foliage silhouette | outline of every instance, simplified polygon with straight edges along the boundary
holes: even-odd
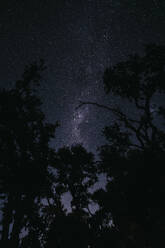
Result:
[[[164,172],[165,156],[165,132],[163,123],[164,121],[164,106],[156,102],[157,105],[153,112],[154,99],[155,95],[164,95],[165,91],[165,46],[147,45],[143,56],[134,55],[129,57],[129,59],[105,70],[104,77],[104,85],[107,94],[118,95],[121,99],[126,99],[129,104],[136,114],[125,114],[121,107],[106,106],[91,102],[83,102],[79,105],[90,104],[109,110],[115,117],[114,122],[109,126],[105,127],[103,132],[109,144],[100,147],[100,171],[107,173],[108,182],[106,186],[106,190],[99,190],[93,194],[93,198],[100,206],[100,212],[102,212],[105,220],[109,214],[109,221],[112,220],[115,228],[120,234],[120,247],[164,247],[165,244],[163,235],[165,228],[165,220],[164,215],[165,205],[163,202],[163,196],[165,193],[165,176]]]
[[[94,102],[81,102],[79,108],[85,104],[90,104],[111,112],[114,116],[114,121],[103,130],[107,143],[99,148],[100,161],[95,162],[94,155],[78,144],[70,147],[65,146],[56,151],[49,147],[49,140],[54,137],[58,123],[54,124],[47,123],[41,108],[41,102],[36,92],[36,85],[38,88],[41,78],[40,74],[44,68],[43,62],[34,63],[25,69],[22,80],[17,81],[13,90],[0,90],[0,112],[1,116],[0,125],[0,197],[4,204],[1,208],[3,213],[1,238],[0,243],[1,247],[24,248],[55,248],[75,247],[88,248],[113,247],[128,248],[165,247],[164,235],[165,227],[165,219],[164,215],[165,205],[163,199],[165,192],[165,175],[164,171],[165,157],[165,132],[164,128],[165,106],[154,100],[156,96],[164,96],[165,90],[165,47],[152,44],[146,46],[144,54],[140,56],[136,54],[129,57],[127,61],[121,62],[114,66],[106,69],[104,75],[104,87],[107,94],[120,97],[122,106],[124,102],[133,109],[133,113],[125,113],[122,107],[108,106]],[[96,184],[99,173],[105,173],[107,177],[106,188],[92,192],[91,188]],[[71,196],[71,212],[68,211],[62,201],[63,194],[68,192]],[[21,239],[20,235],[23,228],[28,230],[27,235]],[[99,207],[95,212],[90,210],[93,203],[97,203]]]
[[[64,185],[65,191],[70,191],[70,192],[72,196],[71,207],[72,205],[72,210],[80,210],[87,207],[89,203],[89,200],[90,194],[87,190],[95,183],[97,179],[96,174],[96,165],[94,162],[94,157],[92,153],[88,153],[81,145],[78,145],[74,146],[70,147],[72,148],[64,147],[58,150],[57,157],[55,164],[55,167],[59,176],[58,180],[59,180],[60,185],[61,189]]]
[[[54,137],[55,130],[58,124],[50,124],[45,121],[45,117],[41,109],[41,102],[35,92],[35,87],[39,85],[40,77],[40,73],[45,68],[42,60],[39,64],[34,63],[27,67],[25,69],[22,80],[17,81],[14,89],[8,90],[1,90],[0,95],[0,113],[1,117],[0,126],[0,144],[1,148],[0,155],[1,159],[0,164],[0,192],[2,196],[5,196],[5,202],[3,210],[2,231],[1,243],[3,247],[7,247],[9,244],[13,247],[18,247],[20,242],[19,237],[22,227],[29,225],[35,203],[35,202],[39,202],[40,198],[45,196],[49,197],[52,195],[51,184],[52,184],[51,177],[52,177],[48,170],[48,168],[54,155],[54,151],[49,146],[49,140]],[[13,225],[9,240],[9,228],[11,223]]]
[[[1,116],[0,127],[0,142],[1,148],[0,155],[1,159],[0,164],[0,196],[4,203],[1,208],[3,214],[2,223],[2,230],[0,244],[3,247],[22,247],[26,248],[39,247],[50,247],[50,241],[53,245],[57,245],[56,241],[61,240],[63,246],[70,244],[73,246],[78,246],[86,247],[89,239],[81,234],[78,240],[78,233],[84,230],[88,234],[88,229],[87,219],[91,214],[88,206],[91,200],[88,190],[97,181],[96,170],[96,166],[93,154],[88,152],[80,145],[70,147],[63,147],[56,152],[49,146],[49,142],[54,136],[58,123],[54,124],[47,123],[41,108],[41,102],[36,92],[36,87],[40,86],[40,74],[44,69],[44,65],[42,61],[38,64],[34,63],[25,68],[22,80],[17,81],[13,90],[0,90],[0,112]],[[71,205],[73,213],[68,215],[61,201],[61,198],[64,192],[70,192],[72,196]],[[26,236],[20,239],[20,236],[23,229],[28,232]],[[58,233],[61,232],[60,237],[54,236],[53,241],[51,238],[51,233]],[[74,237],[74,240],[70,237]]]
[[[55,173],[57,176],[55,183],[55,198],[56,206],[58,201],[58,211],[57,207],[52,207],[53,218],[47,217],[51,220],[47,234],[46,243],[46,247],[88,247],[90,240],[90,230],[88,220],[91,216],[91,213],[89,209],[89,205],[91,202],[91,195],[88,189],[95,183],[97,179],[96,172],[96,165],[94,161],[94,157],[92,153],[87,152],[81,145],[75,145],[70,148],[66,147],[60,148],[56,154],[56,158],[54,164]],[[71,202],[71,213],[66,214],[64,207],[60,203],[60,198],[64,192],[70,192],[72,197]],[[50,210],[50,205],[47,209]]]

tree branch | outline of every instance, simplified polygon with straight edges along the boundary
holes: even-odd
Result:
[[[80,108],[84,105],[92,105],[96,106],[100,108],[103,108],[107,110],[112,112],[112,113],[116,115],[120,118],[126,118],[126,117],[119,109],[110,107],[105,105],[100,104],[96,102],[84,102],[80,101],[80,105],[79,103],[78,107],[76,107],[76,110]],[[140,122],[140,121],[133,119],[127,118],[128,121],[139,124]]]
[[[100,108],[103,108],[111,112],[119,118],[119,121],[124,122],[124,123],[126,127],[131,129],[135,134],[137,138],[141,145],[141,147],[144,147],[144,143],[141,137],[139,136],[143,135],[140,133],[140,131],[143,126],[142,122],[140,121],[142,120],[138,120],[127,118],[124,113],[123,113],[118,109],[114,108],[104,105],[100,104],[96,102],[92,102],[88,101],[89,102],[83,102],[81,101],[79,105],[76,109],[78,109],[84,105],[92,105],[96,106]],[[139,125],[138,128],[132,125],[132,123],[138,124]]]

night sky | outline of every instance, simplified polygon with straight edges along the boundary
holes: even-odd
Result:
[[[4,87],[12,87],[13,83],[20,78],[25,65],[41,58],[45,60],[48,69],[44,72],[39,92],[42,98],[44,111],[49,121],[54,122],[58,120],[62,126],[57,130],[56,139],[52,144],[56,148],[66,145],[70,145],[74,143],[83,143],[86,148],[90,151],[94,151],[104,140],[101,133],[103,127],[111,121],[112,117],[109,113],[103,111],[93,106],[85,106],[81,109],[75,110],[78,105],[80,100],[84,101],[88,100],[106,104],[122,104],[118,99],[104,95],[102,78],[104,70],[108,65],[112,65],[119,61],[127,58],[127,55],[133,52],[142,52],[144,44],[154,42],[158,44],[165,44],[165,0],[159,0],[64,0],[0,0],[0,7],[0,85]]]

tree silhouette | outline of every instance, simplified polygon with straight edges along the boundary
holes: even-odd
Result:
[[[163,199],[165,192],[165,175],[164,171],[165,157],[165,132],[164,128],[165,108],[155,97],[165,96],[165,46],[146,45],[144,54],[140,56],[136,54],[129,57],[127,61],[121,62],[105,70],[104,77],[104,86],[107,94],[120,97],[122,106],[108,106],[94,102],[81,102],[78,108],[88,103],[111,112],[114,116],[114,121],[102,131],[108,142],[99,148],[100,161],[95,162],[93,154],[79,144],[69,147],[65,146],[56,151],[50,148],[49,142],[54,136],[58,123],[54,124],[47,123],[41,107],[41,102],[36,93],[36,88],[40,81],[40,74],[44,68],[43,62],[30,64],[25,70],[22,80],[17,81],[13,89],[0,91],[0,175],[0,198],[4,203],[1,208],[3,213],[0,246],[5,247],[29,248],[36,247],[49,248],[53,247],[60,248],[70,247],[95,248],[103,247],[138,248],[146,248],[164,247],[165,219],[164,215],[165,205]],[[107,179],[106,188],[97,190],[91,194],[90,188],[97,182],[98,173],[106,173]],[[71,193],[71,212],[68,213],[62,202],[62,195],[67,192]],[[95,212],[89,210],[92,203],[97,203],[99,207]],[[124,111],[123,102],[133,110],[130,114]],[[20,235],[23,228],[29,232],[24,238],[20,239]]]
[[[0,142],[1,148],[0,155],[1,159],[0,164],[0,195],[4,203],[1,209],[3,213],[2,224],[2,233],[0,243],[2,247],[22,247],[26,248],[39,247],[51,247],[51,245],[66,247],[69,244],[74,247],[78,245],[81,247],[87,247],[89,240],[89,230],[88,219],[91,215],[89,208],[91,200],[89,189],[97,181],[96,168],[93,154],[88,152],[81,145],[77,145],[70,147],[63,147],[56,152],[50,148],[49,143],[50,139],[54,138],[54,134],[58,123],[54,124],[47,123],[41,108],[41,102],[36,92],[36,85],[38,88],[41,77],[40,74],[44,68],[42,60],[40,64],[34,63],[25,68],[22,80],[17,81],[13,90],[0,90],[0,112],[1,116],[0,127]],[[70,192],[72,196],[71,205],[72,213],[67,214],[61,200],[62,195],[66,192]],[[20,239],[21,232],[24,228],[28,233],[26,236]]]
[[[112,95],[120,97],[122,102],[128,104],[134,113],[125,113],[123,108],[114,106],[107,106],[94,102],[80,102],[79,108],[85,104],[90,104],[110,111],[115,117],[111,125],[104,128],[103,132],[109,144],[100,147],[100,171],[107,173],[108,182],[105,190],[99,190],[93,194],[93,198],[99,204],[100,208],[97,214],[102,214],[102,222],[113,220],[114,227],[119,234],[120,240],[120,247],[164,247],[164,239],[163,235],[165,228],[165,221],[164,214],[165,206],[163,202],[163,196],[165,192],[165,176],[164,172],[165,152],[165,135],[164,124],[165,110],[164,106],[160,104],[158,100],[155,102],[154,98],[165,94],[165,47],[153,44],[145,46],[145,54],[140,56],[136,54],[129,57],[127,61],[121,62],[105,70],[104,77],[104,85],[106,93]]]
[[[80,216],[75,213],[71,213],[66,216],[67,215],[58,215],[54,220],[54,221],[51,226],[48,234],[46,248],[57,247],[61,247],[65,248],[70,247],[80,247],[84,248],[88,247],[88,245],[90,241],[90,232],[88,224],[85,220],[85,219],[80,218]]]
[[[0,144],[1,148],[0,155],[1,159],[0,164],[0,192],[3,197],[5,197],[5,202],[3,210],[2,231],[1,243],[3,247],[7,247],[10,243],[12,247],[18,247],[20,241],[19,236],[22,228],[30,223],[30,217],[33,211],[35,203],[40,201],[40,198],[45,196],[49,197],[52,195],[51,188],[51,174],[48,170],[48,166],[50,165],[54,152],[49,146],[49,140],[54,137],[54,134],[57,124],[50,124],[45,121],[45,117],[41,109],[41,102],[35,92],[35,87],[39,85],[41,71],[44,69],[44,65],[42,61],[38,64],[34,63],[24,69],[23,79],[16,82],[15,88],[8,90],[1,90],[0,95],[0,113],[1,117],[0,126]],[[10,235],[10,242],[9,239],[9,229],[11,222],[13,226]]]
[[[71,207],[72,205],[72,210],[76,211],[85,208],[87,209],[90,201],[89,197],[90,195],[88,191],[89,188],[95,183],[97,179],[96,172],[96,165],[94,161],[94,157],[92,153],[87,152],[81,145],[77,145],[75,146],[70,147],[72,148],[64,147],[58,150],[56,162],[55,163],[55,169],[56,169],[59,176],[58,179],[60,188],[64,187],[65,192],[70,191],[70,192],[72,196]],[[57,191],[57,186],[56,189]]]
[[[89,192],[89,188],[94,185],[97,179],[97,175],[96,174],[97,170],[93,154],[86,151],[86,149],[80,145],[76,145],[71,147],[63,147],[58,150],[54,164],[55,173],[57,177],[55,181],[55,189],[54,202],[53,206],[49,206],[47,210],[50,211],[51,209],[51,222],[47,234],[46,243],[46,247],[82,247],[87,248],[90,242],[90,235],[89,220],[92,214],[89,209],[89,205],[91,202],[91,193]],[[71,202],[71,213],[66,214],[60,200],[63,193],[70,192],[72,197]]]

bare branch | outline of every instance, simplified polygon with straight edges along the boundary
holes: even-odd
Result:
[[[90,102],[80,102],[79,106],[75,109],[78,109],[84,105],[92,105],[96,106],[100,108],[103,108],[111,112],[119,118],[119,121],[124,122],[124,123],[126,127],[131,129],[135,134],[137,138],[141,145],[141,147],[144,147],[144,143],[141,137],[143,135],[140,132],[141,128],[142,130],[143,125],[141,121],[142,120],[129,119],[131,118],[126,117],[126,115],[119,110],[120,109],[110,107],[105,105],[100,104],[96,102],[92,102],[88,101]],[[131,123],[137,124],[140,126],[136,127]]]
[[[94,105],[100,108],[103,108],[111,112],[116,115],[121,119],[122,118],[126,118],[125,114],[120,111],[119,109],[110,107],[105,105],[100,104],[96,102],[84,102],[80,101],[80,105],[79,103],[78,107],[76,107],[76,110],[80,108],[84,105]],[[140,122],[140,121],[133,119],[127,118],[128,121],[133,122],[139,124]]]

